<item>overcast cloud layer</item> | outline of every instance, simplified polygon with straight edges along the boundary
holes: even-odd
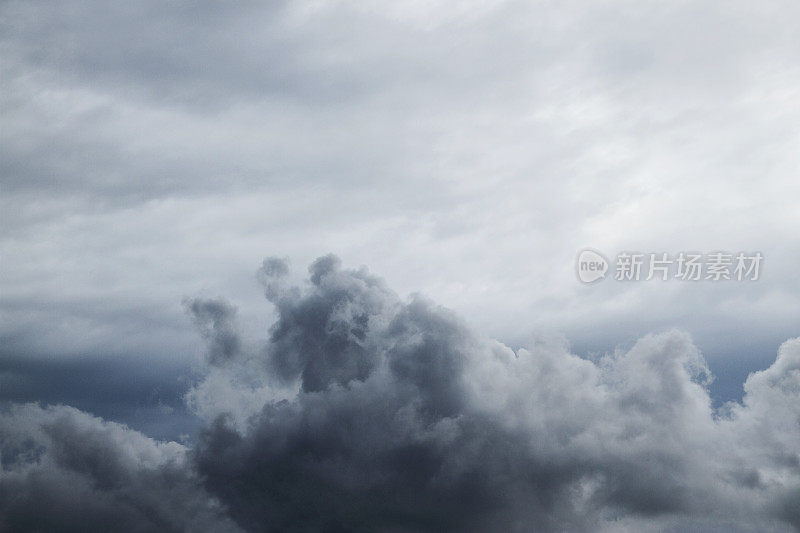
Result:
[[[710,377],[705,361],[687,334],[677,331],[643,337],[629,351],[610,354],[594,362],[573,355],[562,345],[541,343],[518,351],[475,334],[452,312],[418,296],[403,300],[367,270],[342,270],[336,256],[324,256],[309,266],[310,282],[301,288],[288,284],[286,263],[275,259],[265,261],[260,276],[278,315],[266,344],[248,348],[236,334],[235,307],[219,299],[186,302],[207,342],[207,366],[186,400],[207,422],[194,448],[152,440],[142,434],[68,407],[16,406],[3,412],[0,426],[0,528],[11,530],[116,531],[599,531],[789,531],[800,528],[800,339],[786,341],[770,368],[748,377],[744,400],[714,412],[706,387]]]
[[[175,358],[199,348],[179,302],[187,295],[230,295],[239,301],[242,327],[254,333],[263,327],[264,306],[250,292],[251,268],[267,251],[303,263],[329,251],[380,271],[403,294],[420,291],[458,311],[483,332],[519,346],[533,333],[564,333],[581,353],[608,350],[658,328],[678,326],[691,331],[722,373],[733,367],[763,368],[782,340],[795,334],[800,312],[798,182],[798,69],[797,2],[669,2],[476,2],[472,3],[256,2],[214,7],[180,3],[8,2],[0,7],[1,78],[0,314],[3,352],[40,356],[119,355]],[[572,263],[578,250],[588,245],[612,255],[622,250],[664,252],[730,250],[761,251],[766,256],[762,278],[757,284],[603,284],[589,288],[576,283]]]
[[[485,531],[570,530],[782,531],[799,528],[798,409],[800,336],[800,179],[800,39],[797,2],[470,1],[464,2],[280,1],[227,4],[7,1],[0,5],[0,531],[41,528],[161,530],[290,530]],[[587,246],[605,252],[760,251],[765,259],[758,282],[660,282],[580,284],[573,271],[576,253]],[[266,252],[311,267],[307,278],[283,259],[268,259],[253,277]]]

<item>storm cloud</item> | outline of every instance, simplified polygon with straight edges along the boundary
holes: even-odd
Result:
[[[331,254],[313,261],[303,287],[290,284],[285,260],[267,259],[258,276],[277,314],[264,343],[239,338],[233,305],[219,300],[188,299],[185,304],[208,343],[208,359],[185,400],[206,422],[194,445],[156,441],[130,429],[71,408],[15,404],[4,409],[0,423],[0,527],[13,532],[32,529],[148,531],[597,531],[788,531],[800,529],[800,340],[786,341],[772,366],[747,378],[744,400],[713,410],[707,387],[712,378],[703,357],[686,333],[670,331],[643,337],[630,349],[589,360],[572,355],[565,344],[545,340],[517,350],[478,334],[456,314],[417,294],[403,300],[367,269],[345,270]]]
[[[192,454],[209,490],[221,498],[239,524],[251,530],[436,531],[504,531],[666,528],[787,530],[800,527],[795,511],[800,484],[798,412],[800,341],[786,342],[773,366],[748,378],[744,402],[713,411],[707,389],[711,376],[703,358],[686,333],[671,331],[642,338],[630,349],[589,361],[571,354],[564,345],[544,343],[515,351],[500,343],[480,337],[451,312],[417,295],[404,302],[367,270],[342,270],[336,257],[326,255],[309,266],[310,282],[305,288],[285,286],[262,268],[261,276],[279,313],[266,346],[251,357],[262,362],[265,387],[297,386],[295,396],[268,402],[243,423],[235,423],[236,413],[221,409],[204,429]],[[233,383],[229,395],[254,393]],[[208,417],[214,405],[203,406]]]

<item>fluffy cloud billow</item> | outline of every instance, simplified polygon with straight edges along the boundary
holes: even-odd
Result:
[[[102,420],[70,407],[63,406],[44,408],[31,404],[21,404],[5,409],[0,418],[0,531],[62,531],[66,532],[109,531],[143,532],[156,531],[237,531],[235,524],[225,516],[218,501],[204,490],[200,479],[188,463],[185,447],[175,442],[157,442],[124,426]]]
[[[712,377],[701,354],[686,333],[671,331],[643,337],[632,348],[589,360],[576,356],[563,344],[544,341],[516,350],[478,334],[452,312],[418,295],[403,300],[366,269],[343,270],[337,257],[324,256],[311,263],[307,285],[297,288],[288,281],[286,261],[267,259],[258,275],[278,315],[264,344],[240,338],[234,305],[222,300],[185,301],[209,347],[203,373],[186,396],[188,405],[207,422],[191,447],[154,441],[141,434],[67,407],[14,406],[5,411],[0,426],[0,527],[11,531],[53,527],[79,530],[409,531],[793,531],[800,527],[800,340],[785,342],[772,366],[747,378],[743,401],[714,410],[706,388]]]

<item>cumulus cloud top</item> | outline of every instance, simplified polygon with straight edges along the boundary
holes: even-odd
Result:
[[[788,531],[800,529],[800,340],[785,342],[773,366],[748,378],[744,402],[713,410],[707,389],[711,374],[689,335],[677,330],[646,336],[632,347],[590,361],[571,354],[565,344],[542,341],[519,351],[477,334],[457,315],[418,295],[403,300],[367,269],[345,270],[336,256],[325,256],[311,263],[307,285],[298,288],[288,283],[286,261],[267,259],[258,276],[278,314],[264,345],[254,346],[238,338],[234,306],[215,299],[186,302],[208,344],[207,368],[186,399],[207,422],[190,451],[174,443],[157,443],[137,433],[65,407],[17,406],[4,414],[1,489],[5,495],[20,494],[1,506],[4,523],[15,527],[27,520],[53,520],[80,507],[101,524],[115,523],[131,529],[237,527],[250,531],[573,531],[605,530]],[[78,502],[53,506],[40,516],[32,510],[45,499]]]
[[[404,302],[366,270],[342,270],[337,259],[327,255],[310,265],[310,283],[305,289],[281,286],[281,279],[262,269],[261,277],[279,313],[267,346],[258,354],[266,376],[296,383],[297,396],[269,403],[238,429],[223,413],[203,433],[193,455],[211,490],[229,504],[232,513],[246,528],[269,522],[278,530],[295,527],[353,530],[470,530],[589,529],[640,520],[638,525],[723,527],[789,528],[798,524],[789,512],[799,474],[780,464],[799,452],[791,434],[777,430],[768,444],[764,433],[745,429],[756,420],[767,419],[791,428],[799,413],[786,385],[794,343],[786,344],[774,366],[748,380],[746,401],[723,416],[713,411],[706,387],[711,376],[703,358],[687,334],[675,330],[642,338],[628,351],[610,354],[593,363],[573,355],[561,344],[543,344],[516,351],[477,335],[454,314],[416,295]],[[756,413],[757,404],[772,405],[776,394],[787,411]],[[756,450],[778,447],[755,463]],[[764,476],[773,476],[769,486],[756,482]]]

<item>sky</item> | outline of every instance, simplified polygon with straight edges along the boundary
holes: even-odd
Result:
[[[0,6],[0,400],[0,493],[24,492],[18,507],[0,506],[0,529],[22,530],[62,523],[84,531],[90,515],[100,531],[119,515],[130,530],[493,530],[600,530],[731,530],[719,517],[747,518],[741,531],[799,528],[796,417],[800,287],[800,179],[800,42],[796,2],[558,2],[248,2],[200,5],[184,2],[3,2]],[[589,247],[613,261],[619,253],[760,252],[764,259],[756,281],[616,281],[612,275],[588,285],[576,277],[576,256]],[[88,471],[74,446],[88,433],[118,464]],[[308,430],[325,433],[342,420],[371,446],[335,438],[327,452]],[[64,479],[81,479],[89,512],[70,517]],[[299,480],[318,466],[302,452],[339,457],[321,476],[325,489]],[[138,492],[149,482],[178,494],[162,509]],[[556,415],[511,413],[513,404],[551,411],[564,402],[574,406],[557,426]],[[46,496],[64,503],[38,524],[29,512]],[[482,447],[499,449],[482,471],[468,468]],[[399,440],[393,448],[368,431],[369,422]],[[734,438],[707,469],[708,448]],[[687,441],[659,443],[666,427]],[[403,458],[419,467],[404,477],[398,470]],[[699,510],[704,505],[720,511],[708,520]],[[23,442],[39,442],[39,452],[24,451]],[[263,481],[285,479],[278,489]],[[468,499],[475,513],[459,510]]]

